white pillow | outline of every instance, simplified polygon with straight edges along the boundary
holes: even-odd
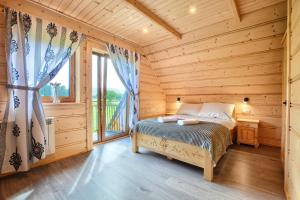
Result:
[[[198,116],[200,117],[211,118],[216,118],[224,120],[229,120],[233,119],[231,117],[226,114],[228,113],[222,112],[223,113],[219,112],[210,112],[208,113],[200,112]]]
[[[188,115],[192,115],[197,116],[199,113],[202,106],[201,104],[196,104],[182,103],[176,114]]]
[[[203,117],[218,118],[224,119],[231,118],[232,116],[235,105],[233,104],[215,103],[204,103],[200,111],[199,116]]]

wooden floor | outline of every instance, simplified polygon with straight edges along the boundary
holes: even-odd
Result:
[[[223,199],[229,200],[238,199],[268,199],[273,200],[280,199],[284,199],[283,190],[283,178],[280,160],[279,159],[279,149],[267,147],[262,147],[257,151],[252,148],[245,146],[233,146],[218,164],[214,171],[214,183],[203,180],[203,170],[199,168],[173,160],[169,160],[162,156],[148,151],[142,150],[140,154],[133,154],[130,150],[130,140],[127,138],[102,145],[98,145],[94,151],[53,163],[49,165],[33,169],[30,172],[7,177],[0,180],[0,199],[71,199],[90,200],[94,199],[121,200],[145,200],[150,199],[175,200],[214,199],[212,200]]]

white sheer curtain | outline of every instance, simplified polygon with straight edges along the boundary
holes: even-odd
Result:
[[[133,129],[139,118],[139,76],[140,54],[120,47],[116,45],[112,44],[107,44],[107,48],[110,57],[117,73],[120,79],[124,85],[128,92],[130,96],[129,119],[129,129]]]
[[[5,10],[6,16],[6,31],[7,35],[6,42],[7,64],[8,82],[7,86],[8,90],[8,100],[0,133],[0,165],[2,174],[14,171],[25,171],[30,169],[31,164],[41,159],[45,158],[47,151],[47,133],[44,112],[39,93],[39,89],[46,85],[50,80],[54,78],[64,64],[70,57],[79,45],[84,37],[83,35],[75,31],[45,20],[6,8]]]

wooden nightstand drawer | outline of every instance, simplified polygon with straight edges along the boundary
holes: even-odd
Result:
[[[258,124],[256,123],[242,122],[238,122],[238,126],[248,127],[257,128],[258,128]]]

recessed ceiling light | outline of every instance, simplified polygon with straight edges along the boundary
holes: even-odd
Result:
[[[194,6],[190,6],[189,8],[189,12],[192,14],[196,13],[196,7]]]
[[[148,33],[148,29],[147,28],[143,28],[142,32],[143,30],[143,33],[147,34],[145,33]]]

